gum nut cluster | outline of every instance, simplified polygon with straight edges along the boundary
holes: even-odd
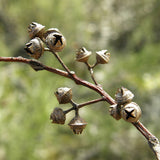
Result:
[[[87,124],[84,119],[83,119],[78,115],[77,115],[69,122],[68,126],[69,125],[72,130],[73,130],[74,134],[81,134],[83,130],[86,126]]]
[[[34,22],[32,22],[28,27],[28,31],[30,39],[31,38],[30,42],[26,43],[25,48],[25,49],[27,52],[32,58],[39,59],[44,52],[44,42],[47,46],[49,51],[54,52],[59,52],[63,50],[66,45],[66,40],[65,38],[60,31],[56,28],[51,28],[46,31],[45,30],[45,26],[42,25],[38,23]]]
[[[50,118],[52,121],[52,123],[63,124],[65,123],[66,117],[66,116],[63,110],[62,109],[57,107],[57,108],[54,109],[50,116]]]
[[[65,104],[70,102],[72,98],[72,89],[70,88],[65,87],[61,87],[60,89],[59,87],[55,93],[55,97],[56,96],[59,103],[60,104]]]
[[[81,134],[83,130],[86,126],[87,124],[84,119],[82,119],[79,115],[79,107],[78,109],[77,104],[72,101],[72,92],[71,88],[64,87],[60,87],[60,89],[59,87],[55,93],[56,96],[59,103],[59,104],[63,104],[70,103],[74,106],[70,109],[65,111],[64,111],[60,108],[58,108],[58,107],[54,109],[50,116],[50,118],[52,121],[52,123],[63,124],[64,124],[66,119],[66,115],[68,112],[70,110],[70,111],[74,109],[75,111],[75,117],[67,124],[69,125],[71,130],[76,134]]]
[[[120,120],[118,119],[123,118],[125,121],[133,123],[136,123],[139,119],[141,115],[141,110],[139,106],[139,105],[134,102],[132,102],[132,100],[134,96],[134,94],[130,91],[127,89],[123,87],[119,88],[121,89],[118,89],[115,95],[115,100],[116,104],[110,106],[110,107],[109,111],[111,116],[117,120]]]

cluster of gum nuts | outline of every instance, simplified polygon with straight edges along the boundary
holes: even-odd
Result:
[[[28,30],[29,36],[31,40],[27,43],[26,44],[24,49],[25,49],[28,54],[29,55],[33,58],[38,59],[43,55],[44,51],[59,52],[63,50],[63,49],[66,45],[66,40],[62,33],[56,28],[51,28],[47,30],[45,30],[45,26],[42,25],[38,23],[34,22],[33,22],[28,26]],[[47,47],[49,48],[45,48],[45,44]]]
[[[27,43],[26,42],[25,48],[24,48],[29,55],[33,58],[38,59],[43,55],[44,51],[57,52],[61,52],[64,48],[66,45],[66,40],[65,38],[60,31],[56,28],[51,28],[45,31],[45,26],[35,22],[33,22],[29,25],[28,30],[29,36],[31,40]],[[53,111],[50,116],[52,123],[63,124],[65,123],[67,113],[72,110],[75,110],[75,116],[68,124],[75,134],[81,134],[83,130],[86,126],[87,124],[84,119],[82,119],[79,115],[79,109],[77,105],[72,101],[72,92],[71,88],[64,87],[60,87],[55,93],[55,94],[59,103],[59,104],[63,104],[70,103],[74,106],[70,109],[66,111],[64,111],[60,108],[56,107]],[[133,123],[136,123],[139,119],[141,115],[141,110],[139,106],[135,102],[131,102],[134,96],[132,92],[127,89],[123,87],[119,89],[118,90],[115,96],[115,100],[116,104],[111,105],[109,109],[110,115],[114,117],[117,121],[118,120],[122,118],[126,121]],[[98,64],[105,64],[109,62],[110,58],[110,53],[107,52],[107,50],[96,51],[96,63],[93,65],[95,66]],[[82,62],[85,63],[89,63],[87,62],[92,52],[88,51],[83,47],[77,51],[76,57],[76,61]],[[46,48],[44,47],[44,43],[48,47]]]
[[[44,53],[44,51],[57,52],[61,52],[64,48],[66,45],[66,40],[62,33],[56,28],[51,28],[47,30],[45,30],[45,26],[35,22],[33,22],[28,26],[28,30],[29,36],[31,40],[27,43],[26,44],[24,49],[25,49],[28,55],[35,59],[39,59]],[[63,104],[70,103],[73,105],[72,110],[75,110],[75,116],[68,124],[75,134],[81,134],[83,130],[86,126],[87,124],[84,119],[82,119],[79,115],[79,108],[73,103],[72,98],[72,91],[70,88],[64,87],[60,87],[55,93],[55,94],[59,102],[59,104]],[[63,124],[64,124],[66,119],[66,115],[69,111],[64,111],[60,108],[56,107],[53,111],[50,116],[50,118],[52,121],[52,123]],[[87,63],[88,60],[92,53],[91,51],[86,50],[86,48],[82,47],[77,51],[76,56],[76,61]],[[110,53],[107,52],[107,50],[96,51],[96,65],[99,64],[105,64],[109,62],[110,57]],[[46,44],[47,48],[44,48]]]
[[[24,49],[26,50],[27,54],[31,56],[33,58],[38,59],[43,55],[44,51],[59,52],[61,52],[66,45],[66,40],[65,38],[60,31],[56,28],[51,28],[45,31],[45,26],[35,22],[33,22],[28,26],[28,30],[29,36],[31,40],[27,43],[26,44]],[[72,103],[72,92],[71,88],[63,87],[59,88],[58,88],[55,94],[60,105],[61,104],[71,103],[74,107],[71,109],[75,110],[75,116],[68,124],[75,134],[81,134],[83,130],[86,126],[87,124],[79,115],[79,110],[76,104]],[[66,114],[70,111],[64,111],[60,108],[56,107],[53,111],[50,116],[50,118],[52,121],[52,123],[60,124],[64,124],[66,119]],[[86,49],[82,50],[84,51],[77,59],[77,61],[81,61],[84,57],[84,56],[88,57],[88,53],[89,53]],[[44,47],[44,43],[48,47],[46,48]]]
[[[47,30],[45,30],[45,26],[35,22],[33,22],[28,26],[28,30],[29,36],[31,40],[27,43],[26,44],[24,48],[26,50],[27,54],[31,56],[32,58],[39,59],[44,53],[44,51],[57,52],[61,52],[64,48],[66,45],[66,40],[62,33],[56,28],[50,28]],[[110,53],[107,52],[107,50],[96,51],[96,65],[99,64],[105,64],[109,62],[110,58]],[[93,53],[89,51],[88,51],[83,47],[77,51],[76,57],[76,61],[82,62],[86,63],[91,55]],[[45,46],[46,44],[47,48],[45,48]]]
[[[117,120],[121,119],[122,117],[125,121],[133,123],[139,122],[138,121],[141,115],[141,110],[138,104],[134,102],[132,102],[132,100],[134,96],[134,94],[129,90],[123,87],[119,88],[121,89],[118,89],[117,93],[115,95],[115,100],[116,104],[111,105],[109,109],[110,115]]]
[[[71,88],[63,87],[60,88],[59,87],[55,93],[55,97],[56,96],[59,103],[60,104],[64,104],[71,103],[73,106],[73,108],[71,109],[75,110],[75,115],[68,124],[75,134],[81,134],[83,130],[86,126],[87,125],[86,121],[82,118],[80,117],[79,113],[79,109],[77,105],[72,101],[72,92]],[[66,118],[66,114],[71,110],[63,111],[61,108],[57,107],[55,108],[54,109],[52,113],[51,112],[50,118],[52,121],[52,123],[61,124],[65,124]]]

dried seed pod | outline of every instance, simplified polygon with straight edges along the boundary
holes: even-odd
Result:
[[[45,33],[45,26],[42,25],[38,23],[34,22],[33,22],[28,26],[28,30],[29,36],[32,40],[32,38],[37,37],[42,38],[43,36],[44,31]]]
[[[101,64],[105,64],[109,62],[110,58],[110,53],[107,52],[107,50],[100,50],[102,51],[97,51],[96,53],[96,57],[97,63]]]
[[[87,49],[83,47],[79,49],[76,54],[76,61],[83,62],[87,62],[89,58],[92,53],[92,52],[85,50]]]
[[[66,117],[66,116],[63,110],[62,109],[57,107],[57,108],[54,109],[50,116],[50,118],[52,121],[52,123],[63,124],[65,123]]]
[[[60,88],[59,87],[55,93],[56,96],[59,102],[59,104],[65,104],[70,102],[72,98],[72,92],[71,88],[63,87]]]
[[[123,87],[119,88],[121,89],[118,89],[115,95],[115,99],[116,103],[120,104],[124,104],[132,101],[132,100],[134,96],[134,94],[129,90]]]
[[[52,33],[62,33],[56,28],[50,28],[43,34],[43,38],[46,39],[47,36]]]
[[[48,34],[45,40],[46,44],[51,51],[54,52],[59,52],[63,50],[63,49],[66,45],[66,40],[64,36],[59,32],[50,32],[52,33]]]
[[[26,45],[24,49],[25,49],[28,54],[32,57],[36,59],[39,59],[44,52],[44,46],[42,40],[38,37],[35,38],[31,40],[29,41],[31,42],[26,43]]]
[[[128,122],[137,122],[139,119],[141,115],[141,110],[139,106],[139,105],[134,102],[132,102],[125,104],[125,105],[121,110],[121,115],[124,120]]]
[[[109,112],[111,116],[117,120],[121,119],[120,109],[122,108],[120,108],[121,106],[116,105],[118,104],[114,104],[109,107]]]
[[[87,124],[84,119],[83,119],[78,115],[77,115],[69,122],[68,126],[69,125],[72,130],[73,130],[74,134],[81,134],[83,130],[86,126]]]

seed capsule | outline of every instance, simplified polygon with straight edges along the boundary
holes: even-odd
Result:
[[[35,37],[37,37],[42,38],[43,36],[43,34],[45,30],[45,26],[42,25],[38,23],[34,22],[33,22],[28,26],[28,30],[29,36],[31,39]]]
[[[128,122],[137,122],[139,119],[141,115],[141,110],[139,106],[139,105],[134,102],[129,102],[131,103],[128,103],[123,107],[121,111],[121,115],[124,120]]]
[[[43,38],[46,39],[47,36],[52,33],[62,33],[56,28],[50,28],[43,34]]]
[[[36,59],[39,59],[44,52],[44,46],[42,40],[38,37],[35,38],[31,40],[29,41],[31,42],[26,43],[26,45],[24,49],[25,49],[28,54],[32,57]]]
[[[72,98],[72,92],[71,88],[63,87],[59,88],[58,89],[55,93],[56,96],[59,102],[59,104],[65,104],[70,102]]]
[[[100,50],[102,51],[97,51],[96,53],[96,57],[97,63],[101,64],[105,64],[109,62],[110,58],[110,53],[107,52],[107,50]]]
[[[83,47],[79,49],[76,54],[76,61],[83,62],[87,62],[89,58],[92,53],[91,52],[86,50],[87,49]]]
[[[134,94],[129,90],[123,87],[119,88],[121,89],[118,89],[115,95],[115,99],[116,103],[120,104],[124,104],[132,101],[132,100],[134,96]]]
[[[50,118],[52,121],[52,123],[63,124],[65,123],[66,117],[66,116],[63,110],[62,109],[57,107],[57,108],[54,109],[50,116]]]
[[[69,125],[72,130],[73,130],[74,134],[81,134],[83,130],[86,126],[87,124],[84,119],[83,119],[78,115],[77,115],[69,122],[68,126]]]
[[[55,31],[57,32],[52,32],[49,34],[47,36],[45,40],[46,44],[51,51],[54,52],[61,52],[64,48],[66,45],[66,40],[64,36],[59,32]]]
[[[121,107],[116,104],[113,105],[112,104],[109,108],[109,112],[111,116],[117,120],[121,119],[120,108]]]

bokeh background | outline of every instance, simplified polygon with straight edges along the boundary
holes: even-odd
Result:
[[[27,30],[28,25],[34,21],[43,24],[46,28],[57,27],[65,36],[67,40],[67,46],[60,55],[66,64],[71,70],[75,70],[77,75],[82,78],[91,81],[85,65],[75,61],[75,53],[76,49],[83,46],[94,53],[99,50],[106,49],[111,53],[111,60],[109,64],[105,65],[100,65],[95,68],[95,74],[97,81],[103,85],[105,90],[113,97],[118,87],[123,86],[131,90],[135,95],[134,100],[141,106],[143,114],[141,120],[144,125],[159,138],[160,138],[160,75],[160,0],[154,0],[68,0],[0,0],[0,56],[21,56],[29,58],[24,51],[24,46],[29,40]],[[67,86],[72,88],[73,92],[73,100],[80,103],[93,99],[99,98],[99,95],[82,86],[76,86],[72,81],[45,71],[35,72],[28,65],[2,62],[0,65],[0,160],[103,160],[108,159],[113,160],[117,159],[122,160],[147,160],[154,159],[154,155],[151,151],[144,137],[131,125],[122,120],[116,121],[109,115],[108,110],[109,104],[102,102],[84,108],[80,110],[80,114],[88,123],[88,124],[82,135],[74,135],[67,124],[73,117],[72,113],[68,114],[66,125],[55,125],[50,122],[49,115],[55,107],[69,108],[69,105],[59,105],[54,95],[54,91],[59,87]],[[62,69],[60,65],[49,52],[39,59],[45,64],[54,67]],[[89,62],[93,63],[96,60],[94,55]]]

